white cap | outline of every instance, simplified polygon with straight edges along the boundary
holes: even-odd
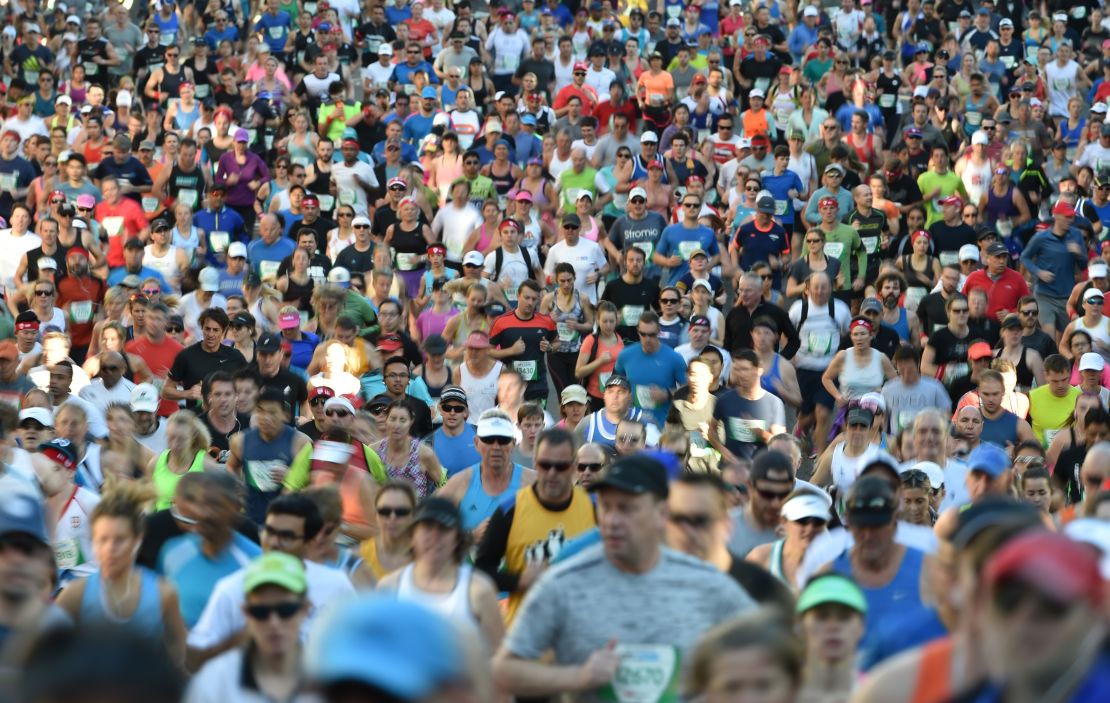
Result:
[[[35,23],[30,23],[23,26],[23,30],[26,32],[33,32],[37,33],[42,34],[42,31],[39,25]]]
[[[1091,263],[1088,267],[1088,279],[1099,278],[1104,278],[1108,276],[1108,272],[1110,269],[1105,263]]]
[[[1108,109],[1107,105],[1103,102],[1097,102],[1091,107],[1091,111],[1095,113],[1107,113]]]
[[[921,97],[922,98],[927,97],[928,93],[928,86],[916,86],[913,92],[913,98]]]
[[[11,25],[7,25],[9,26],[5,26],[1,33],[5,36],[11,38],[15,38],[17,34],[15,27]]]
[[[751,149],[751,140],[746,137],[741,137],[738,141],[738,150],[747,149]]]
[[[466,265],[482,266],[484,263],[484,257],[479,251],[470,251],[463,256],[462,263]]]
[[[829,521],[831,517],[830,513],[831,501],[827,495],[807,490],[799,492],[784,503],[781,509],[782,518],[791,522],[814,517]]]
[[[56,261],[53,257],[43,256],[37,260],[37,266],[39,270],[51,270],[58,271],[58,266]]]
[[[1079,518],[1068,523],[1064,528],[1064,534],[1068,537],[1077,541],[1091,545],[1101,553],[1099,568],[1104,580],[1110,580],[1110,523],[1102,519],[1092,518]]]
[[[71,23],[76,24],[80,26],[82,24],[80,19],[75,15],[69,15],[66,19],[66,24]]]
[[[1097,371],[1101,372],[1105,366],[1105,361],[1099,353],[1093,352],[1086,352],[1081,356],[1079,366],[1079,371]]]
[[[1096,298],[1105,298],[1104,292],[1095,287],[1091,287],[1086,290],[1083,295],[1083,301],[1087,302]]]
[[[359,215],[352,219],[352,227],[359,226],[368,226],[372,225],[372,224],[369,218],[363,215]]]
[[[433,127],[442,125],[446,126],[450,124],[450,118],[446,112],[437,112],[433,118]],[[434,136],[433,134],[428,136]]]
[[[1030,98],[1030,107],[1042,107],[1043,105],[1042,101],[1035,97]]]
[[[985,131],[978,130],[973,133],[971,141],[972,145],[981,145],[985,146],[989,144],[989,140],[988,136]]]
[[[870,409],[873,405],[879,413],[887,414],[887,403],[881,393],[875,392],[869,392],[864,394],[860,398],[860,405],[865,408]]]
[[[1059,21],[1062,22],[1067,22],[1068,16],[1065,12],[1057,12],[1052,15],[1053,22]]]
[[[116,104],[118,106],[125,106],[130,107],[132,104],[132,96],[130,91],[125,89],[120,91],[117,95]]]
[[[571,384],[564,388],[560,396],[560,405],[564,405],[570,403],[588,404],[588,395],[586,390],[583,386],[576,384]]]
[[[27,419],[33,419],[45,427],[54,427],[54,420],[53,415],[48,409],[40,407],[33,407],[24,409],[19,412],[18,419],[20,423]]]
[[[341,442],[324,440],[315,442],[313,449],[312,458],[315,461],[334,464],[348,464],[354,446],[346,442]]]
[[[344,267],[338,266],[333,268],[332,268],[328,275],[328,279],[329,283],[346,284],[350,282],[350,272]]]
[[[67,32],[63,34],[63,42],[75,42],[79,41],[77,34],[72,32]]]
[[[653,132],[649,130],[645,130],[642,134],[640,138],[641,143],[658,143],[659,140],[657,135]]]
[[[757,97],[762,98],[766,98],[764,91],[760,89],[756,88],[749,91],[749,98]]]
[[[637,186],[631,189],[629,193],[629,199],[631,200],[632,198],[639,197],[647,199],[647,194],[646,190],[642,187]]]
[[[477,427],[476,434],[478,438],[501,437],[515,438],[516,434],[516,429],[514,425],[511,421],[500,416],[480,417]]]
[[[579,190],[579,192],[576,198],[576,201],[586,198],[592,201],[594,199],[593,194],[588,188],[584,188]]]
[[[378,48],[378,52],[379,56],[384,55],[393,55],[394,51],[392,45],[387,42],[382,42]]]
[[[159,393],[157,389],[154,385],[147,383],[143,383],[136,386],[131,393],[130,402],[130,407],[133,412],[156,412],[160,401]]]
[[[200,289],[205,292],[217,292],[219,289],[219,282],[220,278],[219,273],[214,267],[205,267],[198,273],[198,282]]]
[[[355,410],[350,400],[341,396],[334,396],[327,400],[324,405],[324,410],[326,411],[330,409],[337,408],[344,410],[353,415],[355,414]]]
[[[960,262],[971,260],[977,262],[981,261],[980,249],[974,244],[965,244],[960,248],[958,253]]]
[[[803,16],[811,16],[815,17],[819,16],[819,12],[817,8],[811,5],[807,5],[803,11]]]
[[[707,280],[703,279],[694,279],[691,289],[699,287],[703,287],[704,288],[712,293],[712,289],[711,285]]]
[[[72,105],[72,98],[67,95],[63,94],[56,97],[55,104],[63,103],[67,105]]]
[[[932,489],[936,490],[944,486],[944,475],[943,471],[939,465],[933,462],[927,461],[923,461],[917,463],[902,471],[903,474],[911,470],[918,470],[923,472],[928,476]]]
[[[247,258],[247,250],[246,245],[241,242],[231,242],[228,247],[226,253],[227,258]]]

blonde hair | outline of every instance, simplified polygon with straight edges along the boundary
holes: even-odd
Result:
[[[778,608],[766,607],[739,616],[725,622],[704,634],[699,641],[692,655],[684,692],[687,697],[695,697],[707,694],[718,658],[727,652],[757,647],[766,651],[788,676],[795,690],[800,686],[804,651],[802,640],[793,630],[785,615]]]
[[[211,443],[210,433],[195,413],[189,410],[177,410],[167,421],[167,431],[170,425],[180,425],[191,431],[190,450],[192,454],[199,452],[206,452]]]

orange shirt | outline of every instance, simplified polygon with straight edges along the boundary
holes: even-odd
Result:
[[[637,92],[649,106],[661,106],[667,104],[671,99],[674,92],[674,82],[670,73],[663,71],[654,76],[651,71],[646,71],[640,75],[637,87]]]

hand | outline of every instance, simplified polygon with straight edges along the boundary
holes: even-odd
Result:
[[[599,275],[597,272],[594,272],[586,275],[585,279],[588,284],[593,284],[597,282]]]
[[[653,400],[657,403],[666,403],[670,398],[670,396],[666,390],[653,384],[650,388],[650,393]]]
[[[1043,269],[1037,273],[1037,278],[1041,281],[1047,283],[1051,283],[1055,280],[1055,275],[1053,272]]]
[[[601,361],[602,365],[607,364],[613,361],[612,353],[607,351],[598,356],[598,360]]]
[[[186,395],[188,399],[200,401],[201,399],[201,384],[199,383],[186,390]]]
[[[523,592],[529,589],[543,573],[546,569],[548,565],[546,561],[530,562],[522,573],[518,582],[518,590]]]
[[[865,284],[863,278],[858,278],[853,280],[852,285],[852,289],[855,291],[859,291],[863,289]]]
[[[1011,311],[1005,309],[1001,309],[996,312],[997,318],[1001,323],[1005,318]]]
[[[490,518],[487,518],[479,523],[472,531],[472,536],[475,544],[480,543],[489,524]]]
[[[548,352],[551,348],[550,342],[545,338],[540,340],[539,347],[540,351],[544,353]]]
[[[677,255],[673,255],[667,259],[667,266],[672,268],[680,265],[684,259]]]
[[[510,347],[510,351],[514,354],[520,354],[524,353],[526,349],[526,345],[523,339],[520,338]]]
[[[616,652],[617,640],[613,639],[609,641],[604,648],[594,651],[584,663],[579,667],[578,678],[579,689],[585,691],[595,689],[609,682],[614,678],[620,663],[620,659]]]
[[[1067,242],[1067,249],[1074,254],[1082,254],[1083,251],[1080,245],[1074,242]]]
[[[225,183],[230,186],[234,186],[238,183],[240,179],[239,174],[233,173],[225,178]]]
[[[256,180],[251,180],[248,184],[248,188],[252,191],[257,191],[261,184],[260,180],[254,179]]]

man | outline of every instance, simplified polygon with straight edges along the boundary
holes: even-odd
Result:
[[[867,267],[867,254],[857,229],[841,222],[841,209],[838,200],[833,197],[822,197],[818,204],[819,222],[816,227],[823,232],[826,241],[824,249],[826,255],[839,259],[842,284],[836,294],[839,299],[847,303],[852,299],[861,296],[864,290]],[[802,258],[808,255],[808,244],[802,250]]]
[[[389,402],[402,401],[410,410],[414,419],[410,432],[415,438],[423,438],[433,430],[431,412],[426,402],[408,393],[411,376],[409,362],[402,356],[390,356],[384,362],[382,368],[382,377],[385,383],[384,395]]]
[[[1002,446],[988,441],[982,441],[967,457],[968,471],[965,478],[965,488],[972,504],[985,501],[1011,498],[1013,482],[1013,467],[1009,456]],[[940,515],[933,529],[940,540],[951,540],[958,528],[959,516],[968,506],[951,506]]]
[[[146,307],[144,330],[142,334],[125,344],[125,350],[142,358],[153,375],[159,382],[164,382],[183,348],[180,344],[166,333],[166,325],[169,311],[162,302]],[[176,402],[167,399],[161,401],[158,411],[159,415],[166,417],[175,412],[178,406]]]
[[[1032,349],[1040,353],[1042,359],[1046,359],[1050,356],[1057,353],[1057,346],[1055,340],[1041,329],[1039,317],[1039,305],[1035,297],[1028,295],[1021,298],[1018,302],[1017,310],[1022,326],[1022,343],[1024,347]]]
[[[198,211],[193,218],[194,225],[206,233],[207,241],[207,257],[210,265],[220,265],[220,252],[229,251],[230,244],[234,242],[243,243],[246,237],[242,218],[237,212],[226,205],[225,200],[226,192],[224,186],[214,185],[208,189],[205,200],[206,206]],[[183,143],[182,155],[186,152]],[[178,197],[182,196],[181,190]]]
[[[927,211],[926,228],[930,228],[934,223],[942,219],[943,213],[936,207],[943,204],[942,200],[951,196],[957,196],[963,201],[967,196],[963,183],[959,176],[948,169],[951,163],[948,150],[943,144],[934,145],[930,153],[929,170],[919,176],[917,182],[925,202]]]
[[[596,242],[580,237],[581,220],[577,214],[563,215],[561,225],[562,239],[552,246],[548,253],[544,267],[544,272],[548,282],[555,282],[555,267],[561,263],[568,263],[575,269],[575,288],[578,293],[587,296],[593,306],[598,303],[598,285],[609,272],[609,264],[601,247]]]
[[[623,261],[624,271],[620,277],[607,284],[601,298],[614,304],[618,311],[617,333],[626,345],[636,342],[636,327],[641,316],[660,295],[657,279],[644,277],[647,251],[653,250],[655,239],[665,225],[661,215],[653,212],[647,213],[645,204],[646,193],[634,194],[630,202],[628,215],[633,215],[633,210],[639,210],[641,221],[636,221],[623,217],[619,219],[611,232],[621,229],[624,237],[632,236],[633,232],[642,233],[649,238],[639,242],[626,240],[619,244],[615,241],[608,246],[620,248],[619,260]],[[654,224],[647,222],[652,215],[659,220]],[[656,230],[653,236],[649,230]],[[622,229],[622,221],[627,220]],[[633,205],[633,199],[639,201]]]
[[[775,221],[776,207],[774,195],[767,191],[760,191],[756,197],[754,218],[741,225],[727,247],[734,267],[742,272],[749,270],[758,262],[766,262],[774,273],[772,285],[776,290],[780,288],[782,271],[790,255],[790,239],[782,225]]]
[[[729,551],[738,557],[746,556],[754,547],[776,541],[781,523],[781,507],[795,487],[795,471],[794,464],[787,455],[779,451],[768,449],[758,454],[752,463],[746,483],[749,500],[747,505],[737,509],[732,515],[733,531],[729,541]]]
[[[236,412],[236,394],[233,375],[229,372],[219,370],[212,373],[202,381],[202,395],[205,411],[198,417],[209,432],[211,441],[208,452],[221,465],[226,464],[229,456],[231,439],[237,434],[249,428],[251,424],[250,416]]]
[[[929,225],[928,232],[932,246],[943,266],[963,262],[963,248],[969,245],[976,245],[977,238],[975,230],[962,220],[961,214],[964,206],[964,201],[959,195],[953,194],[939,199],[938,203],[941,207],[941,217]]]
[[[36,387],[27,376],[18,373],[18,364],[19,350],[16,343],[10,340],[2,340],[0,344],[0,403],[18,409],[24,395]]]
[[[702,205],[701,197],[688,192],[682,199],[683,218],[680,223],[669,225],[662,232],[653,256],[653,262],[659,266],[669,268],[668,284],[672,285],[689,272],[689,258],[695,250],[702,249],[709,255],[710,268],[720,263],[721,256],[716,236],[709,227],[700,223],[699,217]]]
[[[364,271],[373,270],[373,255],[375,247],[371,234],[371,222],[366,216],[356,216],[352,221],[352,226],[354,233],[354,242],[342,249],[335,258],[335,265],[350,271]]]
[[[436,494],[459,504],[464,528],[473,532],[475,540],[480,543],[490,519],[500,503],[512,496],[521,488],[532,484],[536,479],[536,472],[512,463],[510,458],[516,441],[516,427],[508,415],[497,408],[483,412],[476,427],[477,448],[481,458],[480,463],[463,470],[452,476]]]
[[[281,262],[287,257],[291,256],[296,246],[292,240],[283,236],[283,227],[276,214],[268,213],[259,218],[259,238],[252,241],[248,244],[248,259],[251,265],[251,270],[259,276],[263,282],[272,282],[276,279]]]
[[[1075,406],[1080,390],[1070,384],[1071,372],[1070,365],[1066,358],[1055,353],[1044,360],[1044,384],[1029,392],[1030,407],[1029,416],[1032,427],[1032,431],[1045,447],[1049,446],[1057,432],[1071,424]]]
[[[795,326],[781,306],[765,301],[763,297],[763,286],[762,277],[753,272],[746,272],[741,276],[738,286],[738,303],[730,310],[725,319],[724,347],[727,352],[737,348],[752,348],[752,322],[760,317],[765,316],[773,320],[786,342],[780,352],[785,359],[792,359],[799,350],[800,340]]]
[[[78,393],[78,397],[87,402],[97,409],[101,415],[105,415],[108,407],[113,404],[129,404],[132,392],[136,386],[132,381],[122,377],[126,369],[124,357],[117,352],[109,351],[103,351],[97,356],[99,369],[95,378]]]
[[[68,320],[68,330],[72,345],[70,355],[77,363],[83,363],[91,340],[94,321],[107,289],[104,281],[91,275],[89,254],[81,245],[69,248],[66,254],[66,264],[69,274],[56,283],[57,291],[56,304],[66,313]]]
[[[666,522],[667,478],[663,464],[641,454],[619,460],[591,487],[598,497],[598,521],[603,544],[588,548],[541,578],[532,589],[494,661],[494,675],[506,691],[517,695],[548,696],[573,692],[572,700],[586,702],[615,697],[611,683],[622,661],[631,663],[640,657],[632,652],[671,652],[657,673],[669,695],[677,697],[679,660],[684,659],[699,636],[712,625],[751,607],[751,599],[735,582],[710,565],[661,546]],[[655,615],[650,630],[642,626],[647,622],[633,614],[643,612],[645,593],[659,599],[649,608]],[[554,662],[540,664],[540,656],[553,649]],[[623,642],[640,644],[635,649],[619,646]]]
[[[931,335],[948,324],[946,305],[950,295],[959,294],[959,284],[963,277],[958,263],[943,266],[938,286],[921,300],[918,306],[918,316],[921,328],[924,334]]]
[[[307,385],[302,377],[285,367],[283,363],[282,338],[276,334],[265,334],[255,344],[255,360],[252,366],[256,368],[263,387],[276,390],[280,393],[292,414],[286,421],[308,416],[307,400],[308,396]],[[235,369],[220,369],[233,373]]]
[[[709,430],[709,439],[712,446],[720,452],[725,460],[752,459],[757,451],[766,445],[770,438],[786,430],[785,407],[782,400],[763,389],[759,382],[762,371],[758,355],[753,350],[734,350],[732,354],[732,374],[730,379],[734,388],[718,396]]]
[[[64,404],[71,404],[79,407],[83,410],[86,417],[88,432],[95,438],[99,439],[107,437],[109,433],[103,414],[98,408],[88,401],[78,396],[70,394],[73,383],[75,365],[71,361],[65,360],[48,367],[48,389],[55,414]]]
[[[979,288],[987,292],[988,301],[987,316],[1001,321],[1009,314],[1017,312],[1019,301],[1030,294],[1029,288],[1021,274],[1009,267],[1010,253],[1006,246],[998,241],[987,247],[986,257],[987,267],[969,274],[962,291],[967,296],[972,289]]]
[[[688,341],[677,346],[675,350],[688,365],[692,360],[699,357],[706,348],[712,347],[719,352],[724,360],[724,367],[723,372],[727,380],[731,366],[731,357],[727,356],[724,350],[709,343],[711,326],[709,318],[703,315],[695,315],[690,318],[686,331]]]
[[[1009,443],[1015,445],[1022,441],[1035,437],[1027,422],[1002,406],[1005,389],[1002,374],[992,369],[986,369],[979,374],[978,385],[978,392],[983,419],[982,441],[995,443],[1000,446],[1005,446]]]
[[[585,442],[595,443],[615,449],[620,423],[626,420],[645,422],[647,418],[645,411],[632,405],[632,387],[627,377],[613,372],[606,381],[603,390],[603,407],[583,418],[575,429],[576,434]],[[646,425],[657,433],[658,429],[654,423],[650,422]]]
[[[264,524],[260,532],[263,555],[258,559],[269,559],[274,554],[284,554],[295,559],[302,566],[307,587],[307,613],[300,630],[301,639],[306,637],[314,619],[338,600],[354,595],[354,590],[345,572],[304,559],[310,545],[319,534],[323,523],[318,509],[311,499],[296,494],[283,496],[273,501],[264,515]],[[187,642],[189,663],[194,669],[205,661],[237,646],[249,612],[244,601],[252,566],[246,565],[216,582],[201,617],[190,630]]]
[[[915,417],[926,408],[934,408],[944,413],[951,408],[951,399],[943,385],[934,378],[921,376],[918,353],[908,344],[900,344],[892,358],[898,377],[887,381],[882,388],[882,396],[886,403],[890,421],[889,432],[896,435],[904,429],[911,429]]]
[[[546,374],[545,356],[556,336],[555,325],[551,318],[536,311],[541,291],[540,287],[534,280],[526,279],[517,287],[517,307],[495,319],[491,325],[489,337],[495,348],[490,350],[490,355],[497,360],[509,359],[512,367],[528,385],[523,399],[545,403],[548,393]]]
[[[435,452],[448,478],[479,462],[481,458],[476,448],[476,435],[474,425],[468,422],[469,412],[466,392],[459,386],[451,385],[442,389],[438,401],[439,414],[442,421],[440,427],[427,438],[426,442]]]
[[[1068,323],[1066,302],[1076,282],[1075,271],[1077,266],[1083,267],[1087,264],[1086,246],[1082,235],[1074,225],[1076,210],[1070,203],[1060,200],[1052,208],[1052,225],[1049,229],[1037,232],[1022,251],[1021,263],[1035,277],[1034,296],[1039,308],[1039,318],[1044,332],[1055,339]]]
[[[162,388],[162,398],[174,402],[183,400],[191,407],[200,407],[202,381],[212,372],[218,370],[233,372],[247,363],[239,350],[223,344],[229,322],[226,312],[218,308],[210,308],[201,313],[198,319],[203,339],[177,353],[166,377],[166,382]],[[148,310],[147,325],[149,329],[152,319]],[[154,373],[154,367],[148,363]]]
[[[528,248],[522,247],[523,225],[516,219],[506,218],[497,226],[502,245],[484,257],[483,277],[489,281],[487,289],[491,295],[501,300],[510,308],[519,303],[517,296],[519,287],[527,280],[532,279],[539,281],[544,279],[541,263],[538,259],[534,259]]]
[[[660,318],[651,310],[641,315],[637,328],[639,343],[626,347],[617,358],[614,373],[625,377],[632,385],[636,406],[650,414],[656,425],[662,425],[669,410],[673,391],[685,382],[686,364],[682,357],[670,347],[660,342]]]
[[[475,557],[475,566],[493,577],[499,591],[509,593],[508,609],[505,615],[506,624],[511,624],[526,593],[557,556],[566,542],[595,527],[593,504],[584,489],[574,485],[577,474],[574,436],[566,430],[555,428],[542,432],[536,440],[533,464],[537,480],[530,486],[519,489],[511,498],[500,505],[491,517]]]
[[[845,302],[833,297],[832,284],[827,272],[810,273],[805,285],[805,296],[790,307],[788,323],[802,342],[794,359],[803,402],[800,408],[800,422],[807,426],[813,424],[818,451],[823,451],[831,422],[834,400],[824,387],[820,378],[839,350],[841,337],[847,334],[852,319],[850,309]]]

